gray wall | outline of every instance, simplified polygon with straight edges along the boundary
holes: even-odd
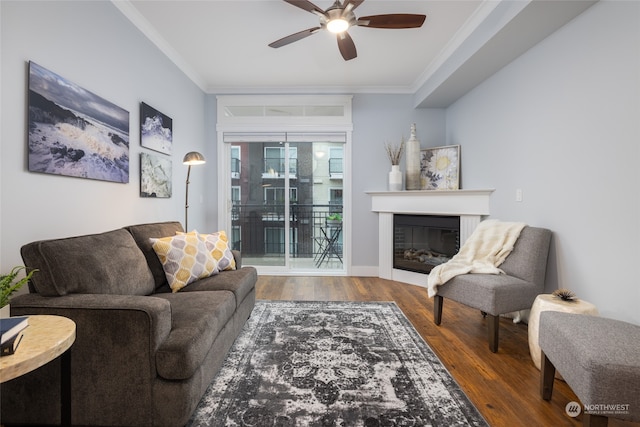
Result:
[[[462,144],[462,183],[465,188],[497,188],[491,199],[491,216],[504,220],[524,221],[532,225],[547,227],[554,231],[551,268],[547,283],[548,291],[558,287],[570,288],[580,297],[597,305],[602,315],[640,323],[640,288],[637,267],[640,254],[638,243],[640,239],[640,167],[640,25],[640,2],[599,2],[476,88],[447,110],[447,139],[450,144]],[[523,203],[514,201],[517,187],[523,190]]]
[[[205,95],[109,2],[80,1],[66,2],[15,2],[2,0],[1,5],[1,74],[0,213],[0,270],[4,273],[14,265],[23,264],[18,251],[22,244],[35,240],[106,231],[133,223],[183,219],[186,169],[181,160],[187,151],[203,151],[205,144]],[[26,110],[28,64],[31,60],[130,112],[130,183],[124,184],[27,172]],[[173,197],[168,199],[139,198],[139,154],[144,150],[139,144],[139,104],[141,100],[173,118]],[[205,212],[199,198],[205,194],[204,167],[193,168],[190,189],[191,206],[189,226],[201,227]]]
[[[405,141],[410,137],[410,125],[416,122],[417,136],[423,148],[445,145],[446,139],[444,109],[424,109],[420,110],[413,108],[413,97],[409,95],[374,95],[356,94],[353,99],[353,129],[352,166],[353,185],[352,189],[353,203],[352,237],[353,241],[352,257],[353,275],[377,274],[378,258],[378,215],[371,212],[371,197],[364,192],[371,191],[387,191],[388,172],[392,169],[385,150],[385,142],[398,143],[403,136]],[[404,159],[400,169],[405,170]]]

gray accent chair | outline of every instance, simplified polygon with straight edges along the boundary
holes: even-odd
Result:
[[[546,311],[540,314],[539,339],[541,350],[540,394],[544,400],[551,401],[556,368],[584,406],[583,426],[607,426],[609,416],[635,422],[640,421],[640,326],[612,319],[581,314]]]
[[[552,232],[548,229],[526,226],[522,231],[512,250],[500,267],[506,274],[476,274],[472,273],[457,276],[438,287],[437,293],[434,297],[434,323],[440,326],[442,319],[443,300],[447,298],[480,310],[487,319],[489,348],[494,353],[498,351],[499,329],[499,316],[519,310],[530,309],[537,295],[543,293],[546,274],[547,261]]]

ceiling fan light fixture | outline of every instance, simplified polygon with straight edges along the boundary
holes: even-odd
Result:
[[[329,21],[326,25],[327,30],[333,33],[337,34],[341,33],[345,31],[349,28],[349,22],[346,20],[342,18],[337,18]]]
[[[354,15],[354,10],[366,0],[335,0],[332,6],[325,10],[321,9],[309,0],[283,0],[287,3],[318,16],[321,25],[294,33],[275,41],[267,46],[275,48],[281,47],[305,38],[321,30],[326,30],[337,35],[338,48],[346,62],[357,57],[357,53],[355,45],[347,30],[356,26],[386,29],[398,29],[417,28],[421,27],[426,19],[426,15],[402,13],[375,15],[363,17],[359,19]]]

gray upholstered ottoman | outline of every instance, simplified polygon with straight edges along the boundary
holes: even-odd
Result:
[[[551,400],[555,370],[557,369],[580,400],[584,407],[583,425],[588,426],[607,426],[608,417],[618,418],[633,421],[640,421],[640,326],[607,318],[578,314],[548,311],[540,313],[539,342],[541,350],[541,394],[543,399]]]

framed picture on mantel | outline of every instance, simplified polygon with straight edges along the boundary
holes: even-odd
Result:
[[[426,190],[455,190],[459,189],[460,153],[460,145],[435,147],[421,150],[421,165],[420,169],[421,177],[421,189]]]

